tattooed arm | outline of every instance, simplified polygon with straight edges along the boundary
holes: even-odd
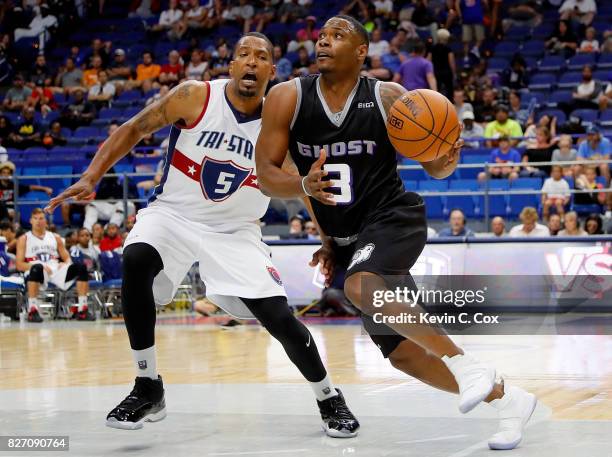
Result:
[[[422,166],[429,175],[437,179],[444,179],[453,173],[457,166],[461,149],[463,145],[463,140],[459,139],[455,145],[453,150],[448,155],[442,156],[435,160],[430,162],[421,162]],[[404,87],[396,83],[388,82],[382,82],[380,89],[381,101],[387,115],[393,103],[407,91]]]
[[[145,136],[171,124],[177,123],[189,125],[199,117],[204,101],[207,96],[208,86],[200,82],[192,81],[186,81],[173,89],[164,97],[148,106],[121,126],[104,142],[83,174],[79,181],[51,200],[46,210],[50,212],[62,202],[70,198],[77,200],[83,200],[90,196],[99,180],[115,163],[128,154],[135,145]]]

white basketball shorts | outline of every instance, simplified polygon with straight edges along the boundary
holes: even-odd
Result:
[[[138,211],[136,222],[125,241],[124,249],[131,244],[145,243],[155,248],[162,259],[164,269],[154,278],[153,290],[155,302],[161,305],[169,303],[194,262],[199,262],[200,275],[206,286],[206,295],[214,303],[238,318],[253,318],[252,314],[238,297],[249,298],[263,298],[275,296],[287,296],[280,277],[271,260],[271,249],[261,240],[261,230],[256,223],[230,223],[217,227],[213,227],[190,220],[168,208],[157,206],[152,206]]]

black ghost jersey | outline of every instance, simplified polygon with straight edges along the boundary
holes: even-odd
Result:
[[[336,206],[325,205],[311,198],[313,209],[319,224],[326,235],[343,238],[355,235],[372,219],[375,213],[404,192],[403,184],[398,175],[396,153],[388,138],[386,127],[386,118],[380,97],[380,81],[362,76],[348,98],[343,111],[334,114],[329,110],[319,86],[319,76],[300,77],[296,82],[298,97],[296,112],[292,121],[289,146],[291,156],[302,176],[307,175],[313,162],[317,160],[321,149],[326,149],[327,157],[324,167],[329,173],[328,177],[335,182],[328,192],[335,194]]]

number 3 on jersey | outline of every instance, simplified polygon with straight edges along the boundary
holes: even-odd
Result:
[[[348,164],[324,164],[323,169],[328,172],[328,177],[334,181],[334,186],[330,186],[329,189],[336,189],[340,192],[334,194],[334,199],[337,204],[347,205],[353,202],[352,187],[352,173]]]

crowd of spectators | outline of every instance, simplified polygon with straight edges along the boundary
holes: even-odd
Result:
[[[37,37],[39,53],[32,66],[14,62],[14,69],[1,75],[7,88],[0,113],[0,156],[5,148],[55,147],[65,145],[72,131],[89,126],[126,91],[138,91],[145,102],[150,104],[185,79],[206,80],[228,77],[232,43],[216,33],[222,27],[235,27],[243,32],[253,30],[266,32],[271,23],[284,25],[283,35],[274,35],[274,59],[278,69],[273,83],[318,72],[312,53],[324,17],[315,17],[311,0],[212,1],[191,0],[158,2],[132,1],[130,17],[142,18],[149,46],[138,55],[102,37],[94,37],[88,46],[71,45],[60,61],[50,58],[50,41],[61,41],[61,32],[73,17],[103,17],[105,3],[64,1],[64,12],[53,2],[42,2],[23,1],[18,15],[6,5],[0,8],[0,54],[11,61],[14,47],[27,38]],[[477,0],[428,1],[424,0],[377,1],[349,0],[329,14],[350,14],[359,19],[370,33],[369,54],[362,73],[386,81],[397,81],[408,89],[429,88],[442,92],[451,99],[464,126],[462,132],[467,154],[470,148],[491,147],[490,163],[502,164],[477,178],[517,180],[520,176],[545,178],[541,206],[544,220],[557,213],[563,222],[569,211],[564,182],[584,193],[575,195],[578,202],[601,204],[605,211],[608,195],[596,190],[610,187],[610,166],[595,161],[610,158],[610,141],[593,125],[571,118],[561,124],[555,116],[537,115],[536,103],[529,93],[530,71],[524,58],[517,53],[502,72],[489,72],[488,64],[495,42],[515,27],[536,27],[542,23],[545,11],[554,7],[543,2],[520,1],[508,6],[499,1]],[[595,0],[564,0],[558,7],[558,23],[545,44],[548,52],[568,57],[577,54],[612,52],[612,31],[593,28],[597,6]],[[571,100],[558,105],[568,115],[577,108],[607,109],[612,94],[612,82],[594,79],[592,68],[584,65],[582,82],[577,84]],[[119,213],[119,205],[99,198],[100,203],[62,208],[68,214],[82,210],[87,229],[92,229],[92,219],[110,220]],[[541,161],[574,161],[593,160],[593,166],[563,164],[560,169],[529,165]],[[146,154],[161,155],[160,138],[152,136],[138,145],[149,147]],[[153,50],[159,41],[173,46],[161,56]],[[159,180],[159,174],[152,180],[139,183],[139,189],[150,190]]]

